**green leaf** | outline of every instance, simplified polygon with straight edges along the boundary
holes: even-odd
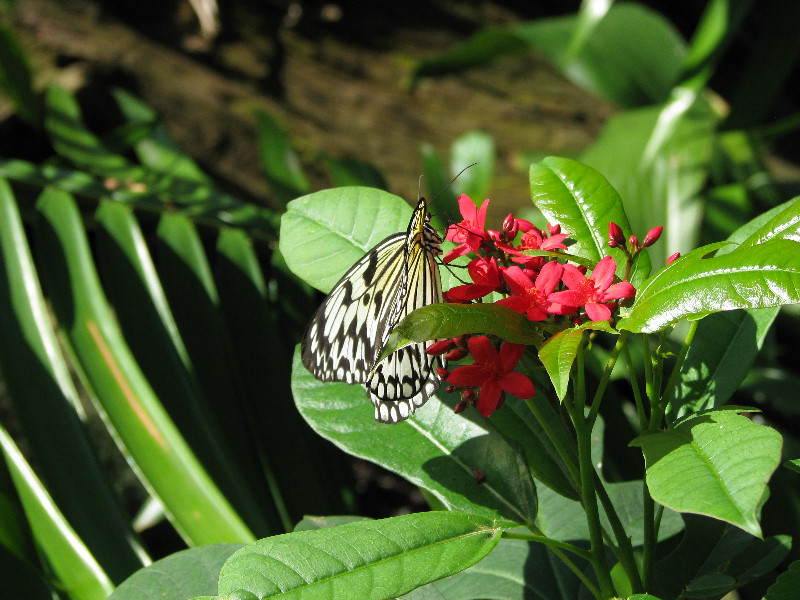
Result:
[[[517,540],[503,538],[487,557],[466,570],[431,584],[447,600],[525,600],[533,598],[552,600],[574,600],[581,597],[585,591],[579,579],[560,561],[555,560],[545,545]],[[589,568],[581,560],[569,557],[583,568]]]
[[[149,487],[162,501],[177,528],[188,539],[200,544],[234,540],[249,541],[253,536],[199,463],[172,422],[136,363],[117,325],[98,280],[81,217],[73,198],[64,192],[48,189],[40,197],[37,203],[36,236],[42,273],[56,317],[67,336],[88,382],[112,425],[118,438],[137,465]]]
[[[696,253],[682,257],[657,273],[638,289],[634,303],[626,317],[618,323],[618,328],[647,333],[658,331],[684,318],[696,319],[715,312],[743,308],[765,308],[800,302],[800,246],[797,242],[777,239],[721,256],[705,259]]]
[[[690,597],[705,598],[718,598],[734,588],[743,586],[772,571],[785,559],[790,547],[790,539],[786,536],[777,536],[760,540],[741,530],[716,520],[693,515],[683,515],[686,526],[682,539],[672,552],[655,563],[653,592],[664,598]]]
[[[779,464],[782,442],[780,434],[771,428],[757,424],[731,410],[706,412],[689,418],[672,430],[643,435],[634,439],[630,444],[642,447],[646,464],[646,478],[649,490],[654,500],[676,511],[706,515],[735,525],[756,536],[761,537],[761,530],[756,515],[770,477]]]
[[[388,184],[376,166],[369,162],[353,158],[336,158],[323,153],[321,157],[327,173],[333,187],[362,186],[388,190]]]
[[[273,115],[263,110],[259,109],[254,111],[258,133],[259,153],[263,170],[270,184],[272,192],[280,203],[284,204],[293,199],[310,191],[310,185],[304,174],[299,160],[291,145],[289,138],[285,130]]]
[[[181,551],[157,561],[133,574],[112,593],[107,600],[181,600],[202,595],[214,595],[217,591],[219,574],[223,565],[233,553],[242,548],[243,544],[214,544]]]
[[[389,235],[407,230],[413,210],[404,200],[387,192],[371,188],[351,187],[325,190],[304,196],[289,203],[281,221],[280,248],[290,269],[303,280],[320,290],[327,293],[345,272],[370,249]]]
[[[135,179],[141,179],[133,175],[137,172],[124,157],[109,150],[85,125],[78,103],[72,95],[61,87],[50,86],[46,94],[45,128],[55,149],[59,154],[79,167],[97,174],[112,176],[131,176]]]
[[[656,152],[653,140],[661,117],[668,107],[661,105],[620,112],[610,118],[593,144],[580,155],[580,160],[601,172],[621,195],[632,229],[631,233],[623,227],[626,234],[635,233],[641,241],[644,234],[654,226],[664,225],[665,229],[658,243],[646,250],[655,264],[664,265],[667,257],[676,251],[684,251],[697,245],[703,206],[699,198],[707,179],[719,117],[705,98],[701,97],[666,128],[662,127],[657,131],[660,141]]]
[[[340,516],[310,516],[306,515],[294,528],[293,531],[298,531],[324,529],[348,523],[356,522],[366,520],[370,520],[366,517],[346,515]]]
[[[800,585],[800,561],[796,560],[789,564],[787,570],[780,574],[775,582],[768,589],[764,596],[764,600],[792,600],[796,596],[797,590]]]
[[[4,428],[0,426],[0,446],[38,546],[42,551],[60,584],[74,600],[104,600],[113,589],[113,585],[94,558],[63,516]]]
[[[32,76],[27,57],[17,38],[8,26],[3,25],[0,29],[0,89],[6,97],[10,100],[19,116],[30,125],[39,128],[41,115],[41,102],[32,85]]]
[[[437,303],[421,307],[408,315],[394,328],[379,359],[412,342],[423,342],[429,340],[444,339],[470,333],[476,334],[495,335],[506,341],[519,344],[540,345],[543,336],[541,328],[521,314],[496,304],[459,304]]]
[[[564,541],[589,541],[590,537],[585,515],[585,511],[579,501],[561,496],[550,490],[540,489],[540,508],[537,518],[537,525],[547,536]],[[618,483],[605,483],[606,490],[625,529],[634,547],[641,546],[644,542],[642,524],[644,518],[643,511],[643,483],[639,481],[629,481]],[[666,508],[662,516],[658,534],[659,541],[668,539],[681,531],[684,525],[679,513]],[[601,521],[606,531],[611,531],[610,524],[601,504],[600,509]]]
[[[777,315],[778,308],[743,311],[730,311],[709,315],[700,322],[681,369],[681,376],[667,413],[669,419],[673,421],[687,414],[723,405],[737,389],[748,373],[757,353],[761,348],[770,326]],[[752,220],[731,235],[728,241],[740,243],[740,248],[750,247],[773,239],[800,240],[798,225],[800,221],[800,201],[794,200],[776,207]],[[731,245],[717,249],[717,256],[735,251],[737,246]]]
[[[552,224],[559,223],[574,242],[569,247],[569,253],[597,263],[606,255],[614,256],[617,266],[616,275],[621,278],[625,272],[625,259],[621,250],[608,247],[609,221],[620,225],[627,238],[631,230],[619,195],[603,176],[592,168],[573,160],[554,157],[549,157],[530,166],[530,183],[533,202]],[[636,285],[649,273],[649,260],[644,252],[638,260],[630,280]]]
[[[483,418],[475,411],[467,417],[453,413],[454,398],[448,398],[448,406],[434,396],[408,420],[391,426],[374,421],[374,409],[361,386],[342,383],[323,383],[316,380],[302,365],[298,349],[295,354],[292,376],[292,388],[296,404],[302,415],[315,431],[349,454],[372,461],[431,492],[451,510],[462,510],[497,519],[507,519],[523,524],[532,520],[536,513],[536,493],[523,453],[502,436],[488,419]],[[484,483],[477,484],[472,469],[483,471]]]
[[[483,200],[489,196],[493,176],[495,159],[495,147],[493,139],[489,134],[478,130],[468,132],[458,137],[453,143],[451,148],[450,167],[451,176],[455,176],[461,173],[453,183],[453,190],[456,195],[465,194],[479,205]]]
[[[0,179],[0,356],[6,389],[13,402],[15,415],[24,432],[40,476],[47,483],[50,494],[89,549],[100,558],[103,567],[115,582],[142,565],[145,554],[131,528],[128,515],[122,511],[89,440],[83,423],[84,413],[52,325],[52,316],[45,303],[18,209],[8,184]]]
[[[259,598],[318,598],[345,597],[381,600],[398,596],[424,584],[461,571],[483,558],[498,544],[502,530],[493,520],[479,516],[456,512],[427,512],[373,521],[361,521],[321,530],[295,532],[261,540],[238,551],[223,566],[219,583],[219,596],[227,597],[236,592],[247,591]]]
[[[567,392],[571,368],[582,340],[584,331],[589,330],[596,330],[614,334],[619,334],[605,321],[603,322],[590,322],[556,333],[545,341],[539,349],[539,357],[549,376],[559,400],[562,401]]]

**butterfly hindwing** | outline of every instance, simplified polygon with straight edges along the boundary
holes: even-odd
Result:
[[[424,199],[420,199],[406,232],[389,236],[373,248],[344,274],[312,318],[302,343],[302,359],[306,368],[319,380],[367,384],[367,394],[374,405],[376,420],[393,423],[407,418],[432,395],[439,386],[440,378],[435,369],[442,361],[423,353],[427,343],[411,344],[391,354],[375,364],[394,326],[404,317],[418,307],[443,300],[436,258],[441,238],[428,223],[429,219]]]

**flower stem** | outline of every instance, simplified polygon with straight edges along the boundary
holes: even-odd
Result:
[[[592,463],[591,452],[591,431],[588,427],[584,413],[584,403],[579,401],[574,403],[565,401],[565,405],[571,416],[576,433],[581,481],[581,492],[584,509],[586,514],[590,540],[591,561],[600,586],[601,593],[603,598],[612,598],[614,594],[614,589],[605,555],[605,550],[595,488],[595,471]],[[582,352],[580,350],[578,356],[580,361]]]
[[[604,371],[598,384],[587,420],[590,431],[593,425],[599,411],[602,398],[620,352],[625,345],[628,332],[622,331],[608,360]]]
[[[625,345],[623,349],[625,359],[630,379],[632,392],[634,396],[639,421],[640,431],[643,432],[647,429],[648,421],[642,399],[641,393],[632,359],[630,353],[628,345]]]
[[[565,550],[587,561],[591,561],[591,553],[568,542],[564,542],[550,538],[540,532],[537,534],[527,534],[508,531],[502,531],[502,537],[508,539],[514,539],[540,543],[545,545],[552,549],[557,548]]]

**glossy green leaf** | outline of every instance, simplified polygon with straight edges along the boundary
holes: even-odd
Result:
[[[32,85],[32,74],[25,51],[9,26],[5,24],[0,28],[0,89],[7,99],[11,101],[17,114],[35,128],[40,125],[41,113],[41,102]]]
[[[325,599],[347,597],[381,600],[398,596],[424,584],[461,571],[487,555],[498,543],[502,529],[489,518],[457,512],[426,512],[373,521],[360,521],[327,529],[296,532],[261,540],[238,551],[223,565],[219,585],[219,594],[226,598],[242,589],[259,597]]]
[[[720,406],[726,402],[745,378],[778,312],[778,307],[769,309],[727,311],[710,315],[700,322],[683,364],[681,376],[667,412],[668,418],[673,421],[689,413]],[[800,201],[794,200],[771,209],[740,228],[730,236],[729,240],[745,248],[776,239],[800,241]],[[736,250],[737,246],[731,245],[717,249],[717,255],[726,254]]]
[[[259,109],[254,112],[258,132],[259,152],[262,168],[269,182],[272,191],[278,201],[283,204],[310,191],[310,185],[302,170],[302,166],[296,154],[292,148],[291,142],[284,128],[272,114]]]
[[[55,149],[59,154],[79,167],[94,173],[105,175],[132,175],[134,171],[133,167],[124,157],[109,150],[85,125],[79,105],[73,96],[62,88],[52,85],[46,92],[46,105],[45,128]]]
[[[619,333],[606,322],[591,322],[556,333],[547,340],[539,349],[539,357],[549,376],[560,402],[566,395],[569,383],[571,368],[586,330],[595,330],[613,334]]]
[[[104,600],[113,589],[113,585],[94,558],[63,516],[4,428],[0,427],[0,446],[38,546],[46,557],[48,562],[59,582],[74,600]]]
[[[606,255],[614,256],[617,266],[617,277],[623,277],[625,270],[625,260],[622,251],[608,247],[609,222],[613,222],[620,226],[627,237],[631,231],[620,196],[602,175],[590,167],[573,160],[555,157],[549,157],[530,166],[530,183],[533,202],[551,224],[560,223],[564,233],[568,233],[572,242],[567,252],[597,263]],[[644,252],[639,258],[630,279],[636,286],[649,273],[649,259]]]
[[[310,516],[307,515],[294,527],[293,531],[298,531],[324,529],[348,523],[366,520],[368,520],[368,517],[346,515],[342,516]]]
[[[787,536],[777,536],[760,540],[737,528],[719,521],[694,515],[683,515],[687,527],[680,542],[668,555],[657,561],[654,573],[653,592],[663,598],[675,598],[685,593],[689,597],[722,597],[726,592],[751,582],[775,569],[785,559],[790,547],[790,541]]]
[[[10,189],[5,181],[0,181],[0,357],[6,389],[13,402],[15,415],[25,434],[40,477],[46,482],[51,495],[78,534],[97,557],[113,581],[121,581],[130,571],[141,567],[145,554],[131,528],[128,516],[121,509],[87,436],[83,421],[85,415],[51,323],[51,315],[45,304],[19,212]]]
[[[782,438],[776,430],[753,422],[731,410],[707,412],[688,418],[672,430],[642,435],[633,440],[632,445],[641,446],[645,457],[647,485],[654,500],[677,511],[706,515],[731,523],[760,538],[761,531],[756,512],[764,494],[768,480],[779,464],[782,444]]]
[[[495,335],[506,341],[520,344],[539,345],[543,337],[542,329],[523,315],[496,304],[459,304],[438,303],[421,307],[408,315],[394,328],[381,355],[383,357],[410,343],[449,338],[469,333],[478,334]]]
[[[489,420],[482,417],[475,411],[466,416],[453,414],[454,398],[449,398],[447,405],[434,396],[408,420],[392,426],[374,421],[374,409],[361,386],[342,383],[323,383],[316,380],[302,364],[297,350],[292,375],[292,388],[296,404],[302,415],[316,432],[348,453],[374,462],[431,492],[451,510],[461,510],[495,518],[509,519],[523,524],[532,520],[536,513],[536,493],[523,453],[499,433]],[[472,469],[483,471],[484,483],[477,484]]]
[[[450,160],[450,171],[453,176],[459,175],[452,185],[455,195],[466,194],[479,205],[486,198],[490,196],[495,160],[495,147],[493,138],[487,133],[476,130],[460,135],[452,144]]]
[[[136,572],[114,590],[107,600],[183,600],[201,595],[214,595],[217,591],[219,574],[223,564],[233,553],[242,548],[242,544],[214,544],[181,551],[155,562],[147,567]]]
[[[370,188],[355,187],[325,190],[311,194],[290,202],[281,220],[280,248],[290,269],[302,279],[322,291],[327,293],[344,273],[371,248],[389,235],[407,230],[413,209],[402,199],[387,192]]]
[[[764,600],[792,600],[797,592],[798,586],[800,586],[800,561],[796,560],[789,564],[787,570],[780,574],[775,582],[769,588],[764,596]]]
[[[48,190],[41,195],[37,204],[38,219],[36,232],[43,279],[59,323],[66,333],[90,385],[114,429],[118,438],[137,465],[148,486],[162,501],[179,532],[197,544],[253,539],[249,531],[191,452],[155,395],[132,356],[113,317],[97,278],[82,220],[72,197],[60,191]]]
[[[657,273],[638,289],[634,303],[626,317],[618,323],[618,328],[638,332],[656,332],[684,318],[697,319],[714,312],[745,308],[765,308],[800,302],[800,246],[798,242],[777,239],[717,257],[705,258],[696,253],[682,257]]]

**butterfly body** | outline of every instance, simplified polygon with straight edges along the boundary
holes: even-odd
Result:
[[[435,367],[441,365],[441,359],[424,354],[425,343],[410,344],[376,362],[382,351],[394,326],[405,316],[420,306],[443,301],[436,257],[441,253],[440,244],[442,239],[429,223],[430,219],[425,200],[420,198],[406,232],[394,234],[384,239],[351,267],[333,288],[310,322],[302,343],[302,360],[307,369],[319,380],[366,384],[368,396],[375,407],[375,419],[382,422],[395,423],[406,419],[435,392],[441,381]]]

